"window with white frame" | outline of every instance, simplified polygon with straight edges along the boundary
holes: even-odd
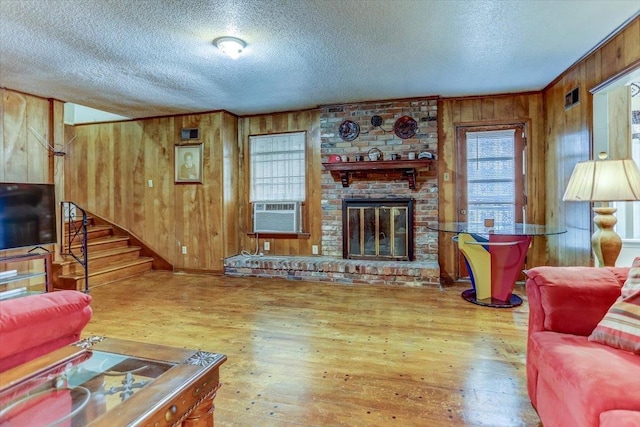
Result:
[[[484,220],[492,218],[498,223],[505,225],[519,223],[526,220],[525,168],[525,149],[524,126],[520,124],[474,127],[461,127],[457,129],[458,157],[458,167],[461,172],[457,192],[460,196],[459,205],[459,220],[481,225]]]
[[[306,197],[306,132],[301,132],[253,136],[249,137],[250,177],[250,202],[303,202]]]
[[[618,208],[616,215],[618,222],[616,226],[616,232],[625,240],[640,240],[640,202],[615,202],[614,206]],[[629,83],[629,88],[631,96],[631,113],[630,117],[631,125],[631,156],[640,167],[640,81]]]

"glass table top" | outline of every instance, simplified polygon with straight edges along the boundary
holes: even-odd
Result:
[[[526,223],[506,224],[495,223],[492,227],[487,227],[480,223],[456,222],[442,222],[434,225],[428,225],[427,228],[438,231],[456,233],[464,233],[484,235],[494,234],[495,235],[528,236],[551,235],[566,233],[566,229],[560,227]]]
[[[125,355],[93,350],[87,350],[65,363],[51,367],[40,374],[0,393],[0,426],[9,425],[28,425],[32,427],[54,425],[84,426],[100,415],[113,409],[160,376],[172,368],[176,364],[132,357]]]
[[[123,425],[140,425],[173,426],[181,420],[189,420],[189,414],[214,396],[220,386],[219,368],[226,360],[226,355],[198,350],[98,336],[90,336],[5,371],[0,376],[0,426],[24,426],[109,427]]]

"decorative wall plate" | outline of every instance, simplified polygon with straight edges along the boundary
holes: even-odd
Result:
[[[412,138],[416,133],[418,126],[416,121],[412,118],[408,116],[402,116],[395,121],[394,128],[394,132],[399,138],[404,139]]]
[[[357,123],[350,120],[346,120],[341,123],[339,129],[339,133],[341,138],[345,141],[352,141],[356,139],[360,133],[360,129]]]

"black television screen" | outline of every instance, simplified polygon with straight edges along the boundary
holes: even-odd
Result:
[[[56,210],[54,188],[54,184],[10,183],[0,183],[0,250],[56,243],[57,239],[56,232]]]

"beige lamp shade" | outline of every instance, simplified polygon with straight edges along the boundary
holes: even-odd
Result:
[[[640,200],[640,171],[634,161],[630,159],[620,160],[596,160],[581,162],[577,164],[571,176],[562,200],[569,201],[599,202],[622,201],[635,201]],[[595,230],[591,238],[592,248],[600,266],[614,266],[622,246],[621,238],[617,234],[614,229],[617,220],[614,215],[617,209],[615,207],[598,206],[593,207]]]
[[[606,201],[635,201],[640,200],[640,170],[632,159],[623,159],[619,160],[596,160],[581,162],[577,164],[571,176],[562,200],[567,201],[601,202]]]

